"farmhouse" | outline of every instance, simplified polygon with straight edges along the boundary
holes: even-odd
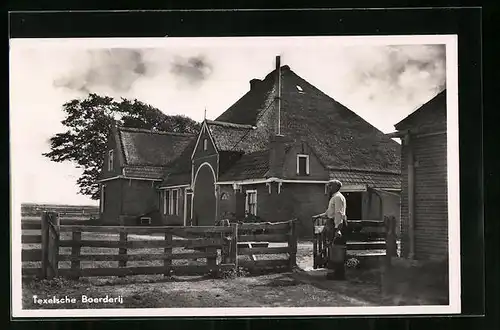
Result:
[[[159,132],[140,129],[120,127],[113,126],[108,138],[107,151],[104,157],[104,163],[100,175],[100,217],[104,223],[115,223],[120,219],[134,221],[139,215],[150,215],[158,222],[157,212],[159,205],[157,186],[161,181],[165,171],[170,163],[178,157],[195,136],[186,134]]]
[[[342,189],[346,196],[349,219],[380,219],[385,215],[394,215],[399,220],[400,206],[400,145],[341,104],[325,94],[295,73],[287,66],[280,66],[278,56],[276,68],[263,79],[251,79],[249,91],[215,120],[204,120],[198,136],[191,139],[187,136],[175,137],[179,144],[174,150],[180,150],[178,157],[152,161],[147,171],[158,168],[155,178],[157,185],[149,181],[140,184],[151,188],[149,207],[153,208],[156,200],[162,223],[185,225],[212,225],[219,219],[242,219],[247,216],[256,217],[266,221],[281,221],[296,218],[300,220],[297,229],[300,236],[308,236],[312,234],[311,216],[324,211],[327,204],[326,183],[333,178],[341,180],[344,185]],[[131,181],[126,176],[121,179],[123,190]],[[132,203],[145,203],[146,192]],[[153,197],[153,185],[158,188],[159,194]],[[160,183],[158,176],[163,169],[164,176]],[[171,143],[175,138],[171,137],[163,143]],[[164,145],[169,150],[174,147]]]
[[[412,259],[442,259],[447,257],[448,253],[447,159],[446,89],[400,122],[395,125],[397,132],[390,135],[399,137],[403,140],[401,153],[402,191],[401,207],[402,217],[402,256]]]

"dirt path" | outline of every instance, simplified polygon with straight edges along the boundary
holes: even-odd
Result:
[[[365,300],[351,298],[341,293],[334,293],[327,288],[320,288],[311,283],[306,283],[293,273],[285,273],[250,277],[242,277],[234,279],[210,279],[202,278],[178,279],[174,281],[163,281],[131,283],[115,283],[105,282],[101,284],[91,285],[82,281],[59,280],[56,284],[48,285],[42,282],[25,283],[23,290],[23,302],[24,308],[61,308],[61,305],[34,305],[32,296],[36,295],[41,298],[49,298],[53,296],[60,298],[67,296],[78,299],[77,304],[67,304],[63,308],[157,308],[180,307],[302,307],[329,306],[365,306],[373,304]],[[85,304],[81,302],[81,294],[90,297],[119,296],[123,297],[123,304],[115,303]]]

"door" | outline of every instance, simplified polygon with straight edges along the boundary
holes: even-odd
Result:
[[[215,186],[215,177],[210,165],[202,165],[199,169],[195,179],[193,206],[194,211],[193,218],[193,225],[200,226],[214,226],[215,224],[216,201]]]
[[[345,197],[346,201],[346,216],[348,220],[361,220],[362,218],[362,193],[360,192],[345,192],[347,193],[343,193]]]

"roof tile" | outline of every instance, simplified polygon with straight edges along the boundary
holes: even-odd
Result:
[[[168,164],[178,157],[194,137],[194,135],[177,133],[162,132],[131,128],[121,127],[118,129],[126,165],[137,165],[160,166],[164,166]]]

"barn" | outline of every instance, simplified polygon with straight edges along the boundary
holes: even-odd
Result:
[[[446,109],[446,90],[444,90],[400,122],[395,125],[397,132],[391,133],[389,137],[399,137],[402,141],[401,155],[402,191],[401,207],[402,227],[402,256],[410,259],[423,260],[441,260],[448,257],[448,220],[447,167],[447,132]]]
[[[112,125],[108,139],[104,160],[99,179],[100,195],[100,218],[102,223],[108,224],[138,224],[141,216],[145,216],[146,223],[158,223],[162,221],[158,212],[160,205],[157,187],[162,182],[164,174],[170,164],[179,157],[195,136],[188,134],[161,132],[135,128],[119,127]]]
[[[326,185],[329,179],[337,178],[344,183],[342,189],[347,199],[347,216],[351,219],[382,219],[384,215],[394,215],[399,221],[401,180],[400,145],[347,108],[324,93],[298,75],[287,65],[281,67],[278,56],[276,68],[263,79],[251,79],[248,92],[214,120],[204,120],[199,135],[191,141],[178,158],[171,163],[158,187],[160,192],[160,212],[165,223],[184,225],[213,225],[220,219],[242,219],[246,217],[267,221],[280,221],[298,218],[298,235],[304,237],[312,235],[312,216],[325,210],[327,204]]]

